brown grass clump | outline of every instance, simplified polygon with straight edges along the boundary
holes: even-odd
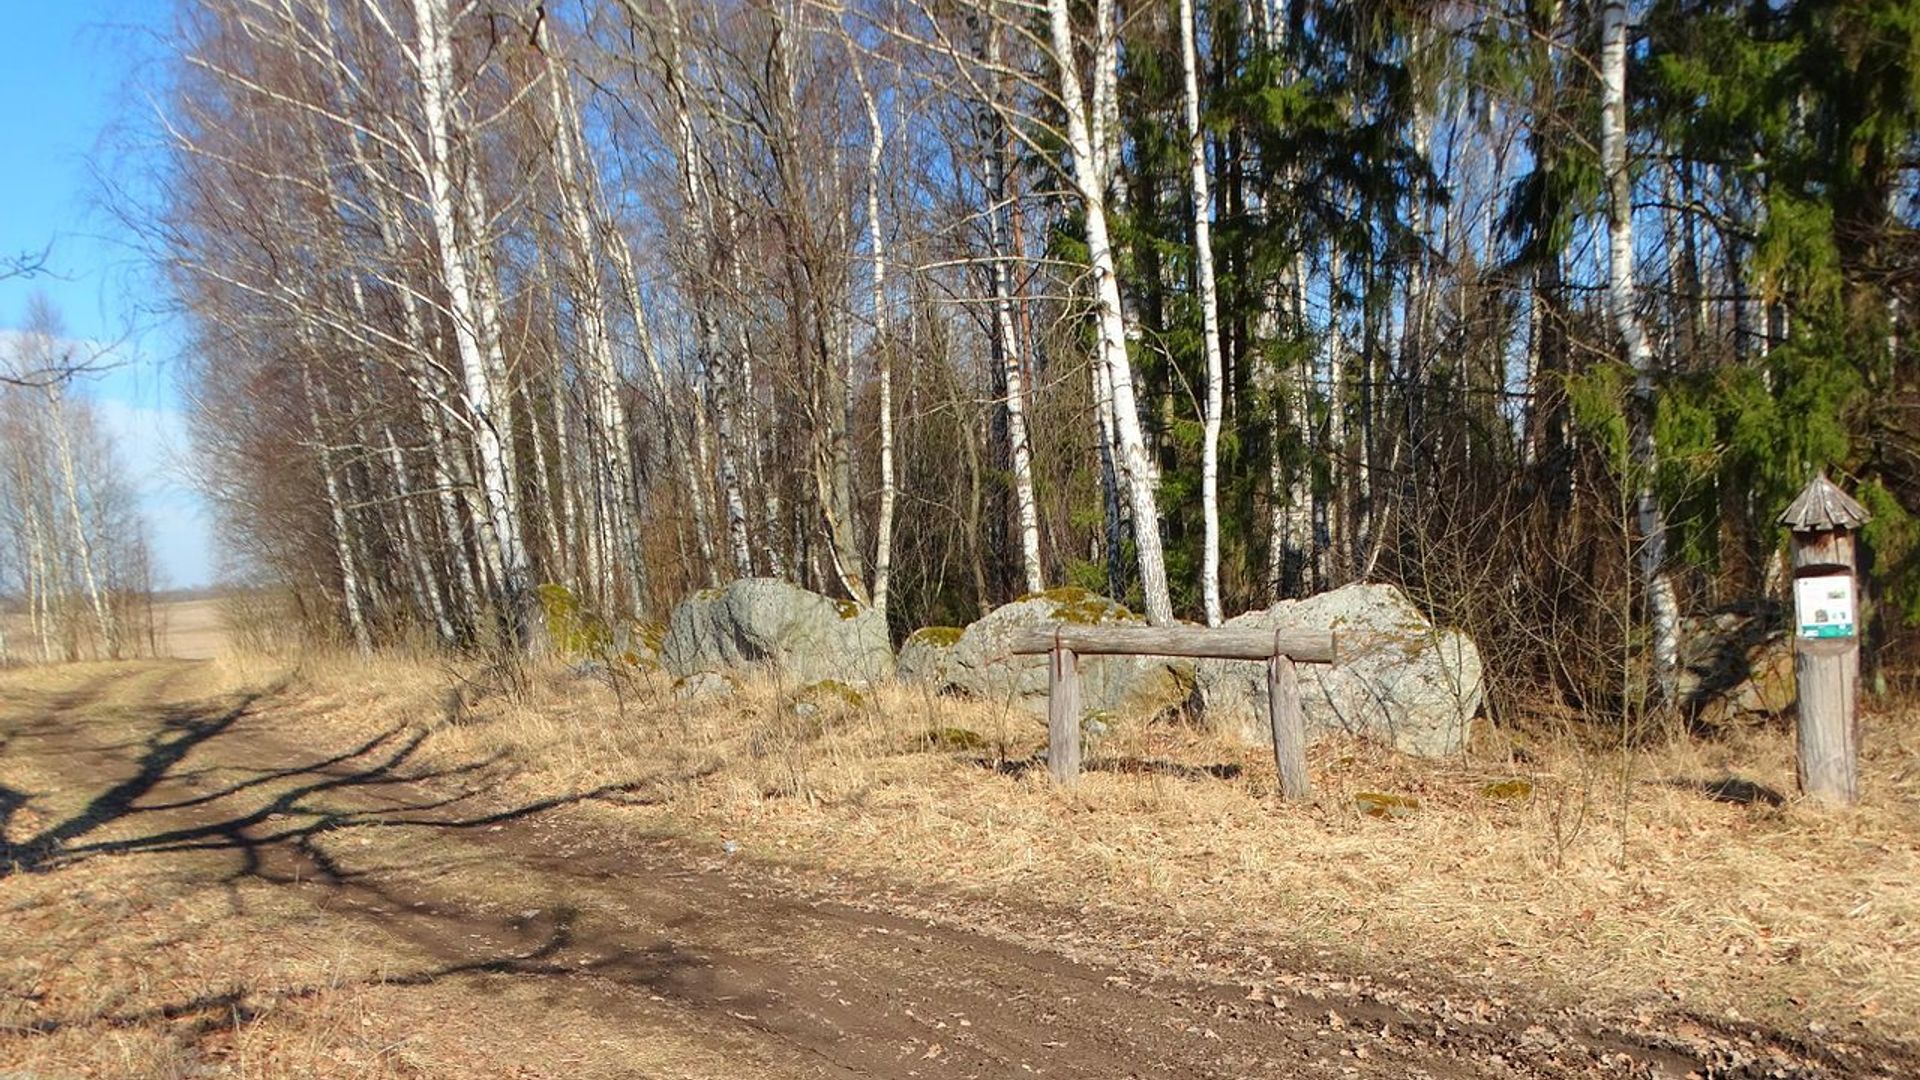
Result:
[[[678,701],[663,675],[639,675],[616,696],[599,680],[551,672],[516,699],[470,694],[444,709],[449,673],[412,662],[335,660],[307,666],[305,713],[313,722],[376,730],[400,717],[429,718],[428,754],[450,762],[500,755],[514,764],[516,794],[546,794],[640,781],[647,796],[592,811],[626,828],[733,840],[751,854],[921,885],[1097,908],[1375,970],[1406,970],[1636,1013],[1676,1011],[1816,1032],[1838,1025],[1897,1040],[1920,1030],[1920,743],[1912,711],[1869,713],[1861,807],[1825,812],[1794,801],[1791,733],[1771,727],[1647,750],[1596,752],[1553,743],[1488,750],[1446,761],[1412,759],[1363,742],[1323,741],[1310,754],[1318,798],[1300,807],[1277,801],[1271,756],[1184,725],[1124,723],[1089,749],[1090,770],[1072,791],[1052,787],[1034,756],[1044,747],[1044,723],[1022,712],[890,685],[860,696],[815,695],[796,710],[796,687],[757,677],[727,701]]]

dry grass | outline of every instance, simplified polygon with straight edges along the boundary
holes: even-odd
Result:
[[[273,1066],[294,1058],[309,1064],[305,1075],[410,1076],[388,1066],[405,1045],[384,1045],[368,1019],[365,990],[393,955],[348,920],[321,911],[280,887],[241,882],[228,889],[208,888],[182,874],[155,880],[148,865],[131,860],[103,860],[61,875],[25,876],[10,882],[1,918],[20,948],[0,951],[0,966],[19,995],[0,1006],[0,1029],[39,1031],[31,1038],[8,1040],[12,1066],[100,1076],[153,1077],[184,1075],[209,1057],[231,1062],[242,1075],[293,1075]],[[252,933],[229,932],[243,910]]]
[[[477,1076],[577,1080],[645,1075],[725,1078],[737,1074],[713,1061],[711,1048],[666,1026],[627,1027],[512,971],[441,976],[444,960],[405,938],[383,932],[324,890],[303,891],[265,882],[222,883],[189,860],[157,878],[151,860],[106,860],[9,883],[0,911],[0,984],[0,1076],[85,1076],[151,1080],[210,1076],[390,1080]],[[535,885],[488,880],[480,872],[445,874],[447,883],[508,906],[548,903]],[[538,1016],[539,1038],[529,1035],[529,1016]]]
[[[272,1063],[294,1053],[308,1063],[301,1076],[417,1076],[392,1069],[401,1046],[382,1047],[358,999],[364,983],[377,978],[395,955],[385,943],[291,891],[265,881],[221,874],[217,863],[190,854],[168,863],[103,857],[54,873],[13,873],[0,891],[0,1027],[0,1059],[27,1075],[161,1077],[194,1075],[209,1054],[245,1075],[274,1075]],[[19,840],[80,813],[97,789],[63,784],[41,756],[9,754],[4,779],[8,788],[30,794],[10,823],[8,839]],[[70,664],[8,672],[6,690],[60,694],[84,687],[106,665]],[[169,694],[189,700],[235,681],[236,672],[185,668],[170,672]],[[112,697],[95,703],[97,714],[110,717],[125,703]],[[292,1002],[306,1002],[295,1032],[289,1026]],[[96,737],[109,743],[119,732],[104,727]]]
[[[753,1050],[666,1014],[643,1026],[590,1007],[518,964],[527,950],[470,912],[558,911],[573,903],[612,912],[621,881],[590,888],[522,874],[433,830],[345,829],[313,837],[312,844],[344,876],[376,875],[386,886],[432,888],[471,909],[422,916],[374,891],[356,893],[279,866],[245,865],[240,850],[219,845],[170,847],[164,858],[101,856],[0,875],[0,1077],[98,1077],[150,1080],[213,1076],[389,1080],[479,1076],[544,1080],[606,1080],[637,1075],[713,1078],[777,1073],[748,1067]],[[277,681],[285,672],[278,662],[236,657],[205,665],[69,664],[0,672],[0,740],[44,719],[28,702],[76,692],[87,695],[79,755],[148,739],[167,723],[154,717],[155,702],[195,702],[223,711],[234,689]],[[0,761],[0,791],[26,795],[6,821],[5,839],[17,842],[82,813],[109,782],[126,776],[126,759],[112,756],[92,783],[76,783],[51,754],[15,743]],[[246,783],[248,799],[224,801],[218,813],[238,814],[312,775],[279,780],[203,757],[189,769],[203,793]],[[135,810],[84,834],[87,842],[135,838],[166,827]],[[282,731],[318,713],[302,696],[282,696],[260,704],[263,721]],[[390,664],[398,692],[386,705],[419,704],[441,676]],[[104,672],[123,676],[104,697],[93,697]],[[334,667],[315,686],[349,673]]]
[[[451,700],[452,671],[416,661],[331,659],[307,664],[302,714],[312,722],[372,732],[405,718],[434,729],[425,752],[448,763],[501,754],[516,764],[515,794],[550,794],[642,779],[653,797],[592,811],[618,827],[733,840],[754,855],[928,886],[1112,910],[1148,925],[1203,930],[1210,941],[1250,941],[1358,969],[1436,971],[1446,980],[1634,1014],[1682,1012],[1816,1033],[1844,1025],[1855,1033],[1905,1041],[1920,1029],[1920,742],[1912,711],[1868,715],[1863,806],[1836,813],[1764,797],[1793,790],[1791,739],[1773,728],[1642,752],[1590,753],[1551,744],[1424,762],[1360,743],[1321,743],[1310,756],[1320,798],[1306,807],[1277,802],[1270,757],[1179,724],[1125,725],[1090,751],[1094,768],[1073,791],[1056,790],[1029,760],[1044,742],[1043,724],[1025,714],[889,686],[857,704],[825,699],[811,715],[796,715],[790,688],[752,680],[729,702],[678,702],[659,676],[624,687],[619,700],[603,683],[551,671],[520,696]],[[1419,801],[1405,817],[1373,818],[1356,807],[1361,792],[1385,792]],[[976,733],[985,749],[946,749],[928,735],[947,728]]]

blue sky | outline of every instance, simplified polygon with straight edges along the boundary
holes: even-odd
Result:
[[[149,109],[141,88],[157,50],[157,35],[171,23],[173,5],[167,0],[0,0],[8,25],[0,37],[0,143],[8,152],[0,171],[0,253],[14,255],[49,248],[48,275],[0,282],[0,327],[18,327],[32,292],[44,291],[61,311],[70,337],[116,343],[114,369],[88,379],[79,391],[95,400],[148,517],[163,585],[180,588],[206,584],[214,576],[208,518],[182,467],[189,449],[172,367],[180,341],[177,326],[154,312],[152,276],[100,205],[96,168],[123,179],[138,174],[110,129],[141,124]]]

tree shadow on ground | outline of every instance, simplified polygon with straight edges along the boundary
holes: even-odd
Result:
[[[0,879],[17,872],[40,870],[68,852],[74,841],[135,811],[134,803],[157,786],[196,747],[230,729],[260,696],[249,693],[225,709],[172,706],[159,710],[154,718],[159,728],[146,738],[134,774],[98,792],[78,812],[18,843],[5,840],[12,813],[29,801],[27,794],[10,788],[0,801],[6,808],[0,819]]]
[[[103,855],[168,857],[197,853],[233,853],[238,861],[224,876],[216,868],[202,883],[230,891],[247,878],[274,885],[318,886],[350,898],[357,914],[446,962],[364,979],[366,985],[422,986],[463,975],[597,976],[657,994],[699,1001],[707,995],[706,962],[665,942],[633,948],[611,938],[580,940],[577,910],[564,906],[502,918],[479,903],[411,891],[402,872],[418,865],[346,867],[322,846],[322,839],[341,830],[404,827],[458,833],[492,829],[582,801],[657,802],[661,785],[699,778],[700,771],[612,784],[501,807],[491,800],[509,773],[498,755],[459,764],[432,766],[418,761],[429,733],[399,724],[346,749],[275,765],[260,764],[266,731],[245,724],[262,694],[213,703],[168,706],[114,715],[108,724],[132,720],[147,734],[117,746],[138,751],[119,768],[133,771],[93,794],[78,810],[14,843],[5,829],[33,795],[0,785],[0,882],[13,875],[54,873]],[[133,1009],[111,1008],[0,1025],[0,1036],[42,1035],[77,1026],[165,1025],[193,1038],[238,1029],[281,1001],[318,995],[341,987],[338,981],[304,987],[262,989],[243,984],[182,1000]],[[102,714],[69,704],[68,736],[81,739]],[[486,929],[516,943],[469,958],[475,929]],[[33,726],[48,730],[64,703],[51,698]],[[472,850],[487,862],[513,858],[510,847]],[[214,774],[230,778],[214,786],[206,782]],[[239,762],[214,757],[223,750]]]
[[[248,732],[236,728],[263,695],[248,694],[221,704],[173,705],[154,710],[132,774],[96,793],[80,810],[20,841],[7,840],[5,826],[31,796],[12,788],[0,788],[0,881],[12,874],[45,872],[99,855],[232,850],[243,858],[231,877],[266,876],[264,852],[284,847],[332,883],[350,879],[315,841],[342,828],[412,826],[458,831],[492,827],[579,802],[633,794],[661,783],[657,778],[621,782],[474,813],[505,777],[500,754],[457,765],[426,767],[414,762],[429,734],[399,724],[345,750],[277,767],[236,768],[222,761],[221,770],[249,775],[211,790],[202,790],[208,770],[184,768],[188,756],[217,740],[244,741]],[[132,835],[107,827],[133,824],[154,814],[155,829]],[[460,781],[458,792],[442,795],[424,786]],[[93,839],[104,830],[122,833]]]
[[[321,983],[259,987],[243,983],[188,998],[134,1009],[105,1008],[0,1025],[0,1036],[47,1036],[70,1028],[104,1026],[121,1029],[164,1024],[169,1035],[192,1044],[213,1035],[238,1031],[284,1003],[310,1000],[351,987],[425,987],[464,976],[502,976],[564,979],[599,978],[652,995],[704,1006],[721,1000],[749,1010],[765,1003],[760,995],[735,993],[722,997],[706,973],[712,968],[710,960],[664,941],[637,948],[620,947],[609,939],[581,936],[575,931],[579,913],[569,906],[532,918],[507,919],[509,927],[539,932],[526,947],[496,951],[480,957],[354,979],[333,978]],[[450,912],[442,914],[440,932],[447,938],[462,937],[475,921],[464,913]]]
[[[1708,780],[1678,779],[1666,781],[1670,786],[1700,794],[1714,801],[1747,806],[1762,805],[1775,808],[1785,805],[1787,799],[1784,794],[1766,785],[1739,777],[1730,775]]]

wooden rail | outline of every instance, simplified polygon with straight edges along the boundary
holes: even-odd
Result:
[[[1298,662],[1332,663],[1335,659],[1336,639],[1332,632],[1231,628],[1062,625],[1054,629],[1041,628],[1024,631],[1013,637],[1010,652],[1017,655],[1046,654],[1061,646],[1082,655],[1153,655],[1192,658],[1264,660],[1281,653]]]
[[[1078,657],[1082,655],[1158,655],[1190,658],[1267,661],[1269,717],[1282,796],[1293,801],[1311,797],[1311,781],[1306,767],[1304,717],[1295,662],[1331,663],[1336,659],[1338,642],[1332,632],[1227,628],[1060,625],[1021,632],[1012,640],[1010,652],[1016,655],[1046,654],[1049,658],[1049,771],[1059,783],[1072,783],[1081,770],[1081,698]]]

